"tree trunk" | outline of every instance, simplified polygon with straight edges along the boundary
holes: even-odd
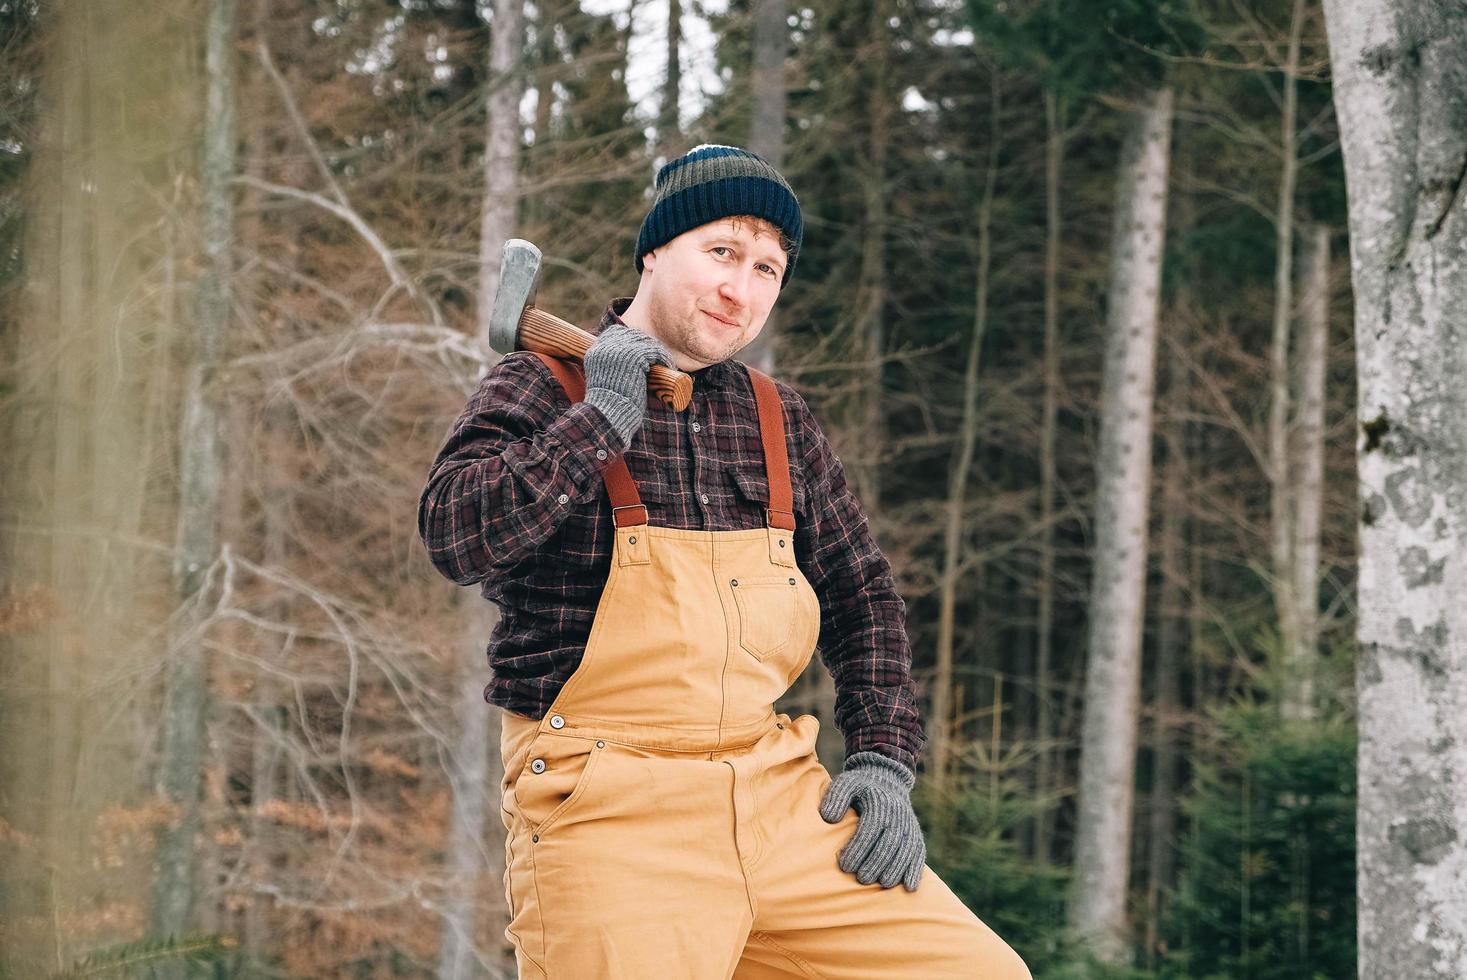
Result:
[[[977,215],[978,251],[973,329],[964,373],[962,421],[949,477],[944,524],[943,568],[939,584],[939,616],[936,667],[932,682],[931,740],[928,771],[940,799],[946,787],[949,752],[954,735],[951,696],[953,680],[955,610],[958,584],[963,577],[962,531],[969,476],[978,440],[978,380],[982,345],[988,321],[992,213],[998,166],[1000,92],[998,71],[991,73],[990,132],[985,180]]]
[[[1052,681],[1052,627],[1054,615],[1054,498],[1056,483],[1056,443],[1059,379],[1059,300],[1058,277],[1061,242],[1060,182],[1064,155],[1064,105],[1057,94],[1046,91],[1046,235],[1044,289],[1044,380],[1040,446],[1040,532],[1038,546],[1038,586],[1035,668],[1036,731],[1037,749],[1035,783],[1040,805],[1035,821],[1033,852],[1038,861],[1047,862],[1051,857],[1053,808],[1048,801],[1053,788],[1053,747],[1055,739]]]
[[[496,844],[485,847],[486,807],[491,786],[499,785],[502,775],[498,746],[500,714],[484,704],[483,689],[486,668],[485,645],[498,619],[497,611],[474,593],[459,592],[455,604],[462,612],[462,638],[456,710],[459,736],[451,757],[449,777],[453,801],[446,858],[447,887],[437,977],[447,980],[476,975],[484,958],[478,951],[475,936],[480,889],[485,878],[503,875],[503,826],[498,820],[490,822]],[[500,264],[505,241],[513,236],[517,225],[520,138],[519,105],[524,83],[520,60],[525,35],[523,0],[496,0],[492,24],[486,129],[485,196],[481,226],[477,343],[487,352],[493,300],[500,283]]]
[[[863,452],[855,469],[857,491],[867,512],[878,510],[881,488],[879,476],[881,455],[885,448],[884,405],[885,292],[886,166],[890,98],[887,90],[886,41],[890,33],[885,20],[887,6],[884,0],[874,0],[871,6],[870,37],[874,39],[867,96],[871,128],[863,183],[865,223],[859,293],[859,320],[868,376],[862,408]]]
[[[164,2],[141,16],[128,5],[54,5],[34,25],[46,35],[32,68],[17,58],[15,84],[27,83],[37,102],[15,131],[35,156],[11,177],[17,248],[6,305],[5,348],[16,355],[5,366],[0,416],[0,586],[8,608],[33,608],[29,624],[0,624],[0,821],[15,833],[3,864],[0,917],[7,925],[2,955],[17,975],[45,975],[72,966],[76,951],[135,936],[137,924],[92,913],[148,896],[152,870],[110,869],[99,876],[93,841],[104,809],[151,792],[156,706],[151,683],[159,664],[156,596],[170,594],[169,564],[151,545],[176,515],[171,499],[157,491],[154,460],[170,459],[178,425],[177,290],[170,273],[187,262],[175,242],[195,236],[179,230],[180,188],[195,188],[193,154],[179,146],[203,109],[185,95],[202,91],[194,45],[200,37],[188,12]],[[134,124],[146,105],[156,126]],[[96,690],[108,691],[102,711]]]
[[[181,448],[179,506],[174,579],[182,613],[169,640],[170,655],[165,666],[165,703],[157,785],[159,795],[176,810],[176,818],[158,831],[151,915],[152,932],[160,936],[178,936],[192,928],[196,898],[195,867],[208,691],[203,639],[195,632],[202,605],[197,598],[217,551],[216,530],[222,451],[219,441],[220,413],[216,395],[208,389],[224,352],[231,302],[230,248],[233,237],[233,206],[230,182],[235,166],[234,38],[236,29],[234,0],[211,0],[207,10],[206,35],[207,110],[205,117],[202,190],[204,263],[196,291],[194,309],[195,338],[188,371]]]
[[[1462,314],[1467,302],[1467,28],[1459,5],[1413,0],[1326,0],[1325,7],[1347,184],[1359,383],[1358,466],[1361,502],[1357,686],[1359,719],[1357,840],[1359,965],[1361,978],[1456,978],[1467,975],[1467,908],[1460,891],[1467,874],[1467,796],[1460,772],[1467,768],[1467,438],[1467,357]]]
[[[680,86],[681,0],[667,0],[668,8],[666,41],[667,63],[664,81],[658,138],[660,155],[666,160],[674,159],[688,148],[681,146],[682,138],[680,119]]]
[[[503,833],[494,834],[497,844],[483,841],[490,786],[497,786],[503,773],[498,751],[500,713],[484,702],[485,644],[498,619],[497,611],[473,591],[463,589],[454,597],[462,616],[461,670],[455,703],[459,735],[451,757],[449,775],[452,803],[445,868],[447,883],[437,976],[442,980],[456,980],[480,975],[492,957],[479,951],[475,938],[481,890],[484,880],[503,875]],[[499,832],[504,830],[499,820],[490,822]]]
[[[1154,369],[1173,95],[1168,87],[1151,92],[1127,141],[1120,170],[1115,216],[1097,472],[1095,534],[1076,834],[1075,870],[1068,912],[1070,926],[1100,957],[1111,962],[1123,961],[1128,945],[1126,907],[1136,752],[1142,622],[1144,608]]]
[[[1293,681],[1302,667],[1294,567],[1293,496],[1295,485],[1289,441],[1289,344],[1293,305],[1293,220],[1297,162],[1296,148],[1297,76],[1305,0],[1294,0],[1283,80],[1283,100],[1280,143],[1281,169],[1275,218],[1276,240],[1275,286],[1270,364],[1269,464],[1270,498],[1270,525],[1274,599],[1280,627],[1280,649],[1288,678],[1281,708],[1286,717],[1298,717],[1308,712],[1297,683]]]
[[[561,74],[561,58],[555,33],[557,23],[564,8],[560,0],[542,0],[537,5],[535,71],[536,101],[535,120],[529,153],[526,163],[530,173],[553,167],[554,163],[549,156],[554,145],[552,112],[556,96],[554,86]],[[528,229],[538,228],[546,219],[547,208],[544,203],[544,195],[529,195],[523,204],[523,222]]]
[[[1330,247],[1328,226],[1317,224],[1308,228],[1304,236],[1299,345],[1294,457],[1298,469],[1293,494],[1294,509],[1292,550],[1297,626],[1294,687],[1296,716],[1307,717],[1313,710],[1313,666],[1318,646],[1319,625],[1318,600],[1324,469],[1325,381],[1327,374]]]
[[[787,109],[785,63],[789,45],[789,31],[787,22],[788,0],[755,0],[753,41],[752,110],[749,149],[765,158],[777,169],[783,170],[786,143],[785,128]],[[772,374],[775,368],[779,312],[776,304],[759,336],[739,354],[740,359],[759,370]]]
[[[1186,484],[1186,424],[1174,420],[1166,432],[1166,453],[1162,478],[1162,512],[1159,547],[1160,585],[1156,614],[1157,631],[1151,750],[1153,768],[1147,827],[1146,953],[1148,969],[1153,969],[1161,922],[1165,914],[1164,893],[1171,886],[1174,862],[1173,834],[1176,821],[1176,791],[1180,781],[1181,755],[1178,744],[1182,709],[1180,660],[1184,637],[1182,613],[1186,572],[1183,549],[1187,507]],[[1174,359],[1169,362],[1168,402],[1173,420],[1184,415],[1187,386],[1185,365]]]

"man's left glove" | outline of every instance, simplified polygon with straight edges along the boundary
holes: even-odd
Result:
[[[910,892],[917,889],[924,869],[926,852],[923,834],[910,800],[910,792],[915,782],[915,772],[900,763],[876,752],[864,751],[848,756],[841,773],[834,778],[821,803],[820,814],[827,823],[838,823],[852,806],[858,815],[857,829],[838,855],[838,864],[842,871],[853,872],[861,884],[879,882],[884,889],[901,882]]]

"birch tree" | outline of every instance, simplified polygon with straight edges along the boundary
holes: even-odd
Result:
[[[785,124],[787,109],[785,62],[789,46],[789,29],[787,23],[788,0],[755,0],[754,9],[750,128],[748,148],[766,159],[777,169],[783,171],[786,152]],[[739,354],[739,359],[765,373],[774,373],[780,309],[776,305],[757,338]]]
[[[665,161],[673,159],[688,148],[679,146],[682,139],[680,116],[681,45],[682,41],[681,16],[681,0],[667,0],[666,55],[666,70],[664,75],[660,118],[657,134],[659,153]]]
[[[47,975],[73,962],[77,951],[136,935],[149,889],[152,818],[164,816],[150,798],[157,714],[156,679],[163,645],[155,598],[170,589],[168,534],[174,511],[153,463],[171,459],[178,420],[177,316],[192,237],[181,229],[195,194],[193,148],[177,138],[198,119],[201,87],[195,19],[180,4],[160,3],[145,16],[120,5],[11,6],[0,25],[0,135],[5,161],[0,167],[0,566],[0,925],[0,970],[19,976]],[[143,823],[135,848],[104,864],[94,854],[100,823],[108,814]],[[35,25],[34,46],[16,44],[17,17]],[[134,921],[95,913],[125,905],[139,914]]]
[[[1325,6],[1347,183],[1358,368],[1360,543],[1357,686],[1359,708],[1358,901],[1359,970],[1362,978],[1454,978],[1467,975],[1467,847],[1467,786],[1460,774],[1467,765],[1467,484],[1467,207],[1467,16],[1460,5],[1421,0],[1326,0]]]
[[[157,779],[158,795],[177,809],[177,819],[158,829],[151,917],[154,931],[162,936],[179,935],[191,926],[195,900],[195,838],[198,833],[204,732],[208,700],[207,678],[198,597],[215,556],[219,483],[222,468],[221,417],[216,395],[208,386],[223,354],[230,313],[230,247],[233,236],[232,178],[235,165],[233,58],[235,26],[235,0],[210,0],[205,28],[207,103],[204,125],[202,197],[204,264],[195,292],[193,348],[186,381],[181,446],[179,510],[173,578],[183,612],[170,638],[170,652],[165,671],[166,693],[162,719],[163,737]]]
[[[1296,363],[1297,402],[1292,457],[1296,470],[1292,494],[1291,548],[1297,655],[1293,659],[1292,699],[1285,704],[1297,715],[1308,716],[1314,697],[1313,660],[1318,647],[1320,559],[1324,496],[1325,419],[1325,380],[1328,375],[1328,321],[1330,282],[1330,229],[1326,224],[1314,222],[1302,233],[1299,318],[1300,331]]]
[[[463,615],[463,660],[456,705],[458,736],[449,773],[453,800],[447,857],[449,889],[438,968],[439,980],[450,980],[471,975],[471,967],[479,960],[474,939],[479,890],[485,864],[502,874],[502,846],[484,847],[486,805],[492,784],[497,785],[503,773],[497,751],[501,713],[486,706],[482,692],[487,670],[486,645],[498,618],[497,610],[474,592],[460,590],[456,596]],[[499,286],[500,258],[504,242],[515,234],[520,148],[519,100],[524,86],[519,64],[524,40],[523,0],[496,0],[492,24],[485,157],[485,194],[481,226],[477,342],[488,357],[493,300]],[[502,829],[495,820],[494,839],[502,845]]]
[[[1279,618],[1282,648],[1292,676],[1297,675],[1312,652],[1301,649],[1299,633],[1299,599],[1296,593],[1293,517],[1293,469],[1288,436],[1290,408],[1288,365],[1293,308],[1293,253],[1295,190],[1297,179],[1297,121],[1299,52],[1306,0],[1294,0],[1283,71],[1282,110],[1279,145],[1281,165],[1274,221],[1276,257],[1270,362],[1270,402],[1268,428],[1271,534],[1275,605]],[[1291,682],[1284,696],[1284,712],[1293,715],[1307,714],[1307,704],[1297,684]]]
[[[1069,926],[1105,960],[1121,961],[1127,948],[1126,896],[1129,877],[1140,674],[1141,634],[1145,594],[1154,371],[1173,103],[1172,89],[1161,86],[1146,95],[1123,150],[1115,206],[1097,473],[1093,583],[1091,589],[1074,874],[1068,910]]]

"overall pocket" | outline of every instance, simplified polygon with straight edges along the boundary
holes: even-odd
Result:
[[[605,750],[605,742],[588,738],[540,734],[534,741],[507,797],[512,798],[514,810],[534,835],[542,835],[585,797],[598,763]]]
[[[740,646],[761,663],[785,651],[793,637],[798,597],[796,580],[792,575],[779,574],[731,579],[730,584],[738,615],[738,633]]]

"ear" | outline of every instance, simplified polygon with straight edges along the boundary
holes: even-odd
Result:
[[[660,247],[644,254],[642,258],[643,268],[644,272],[650,271],[655,265]]]

